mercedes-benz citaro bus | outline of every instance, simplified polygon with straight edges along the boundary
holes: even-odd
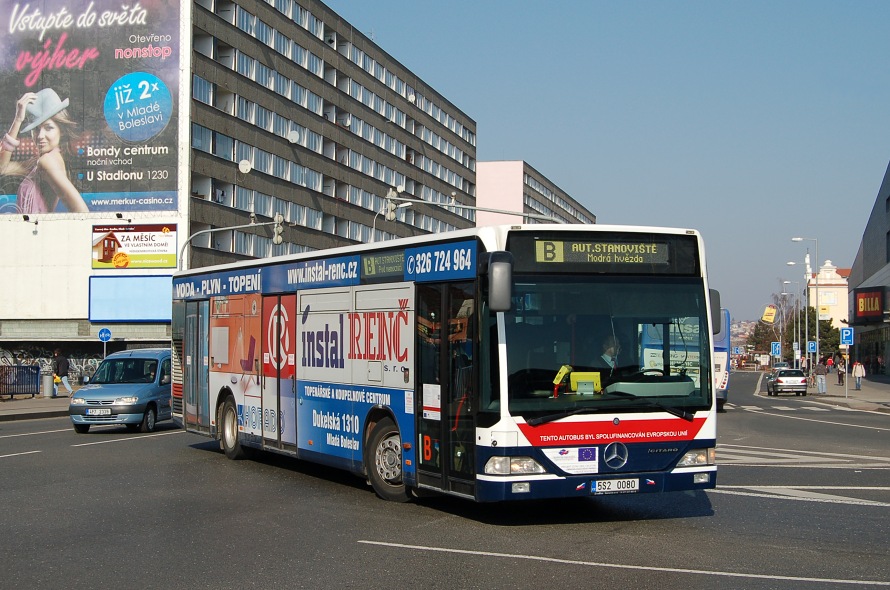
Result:
[[[215,438],[230,459],[263,450],[348,470],[366,478],[380,497],[401,502],[427,490],[483,502],[709,489],[715,487],[716,400],[711,353],[713,330],[720,326],[719,294],[708,289],[702,238],[695,230],[613,226],[536,224],[494,226],[181,271],[173,279],[174,419],[189,431]]]

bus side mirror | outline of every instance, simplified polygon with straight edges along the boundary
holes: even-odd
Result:
[[[710,288],[709,292],[712,333],[716,334],[720,332],[723,324],[721,312],[720,297],[719,291]]]
[[[488,303],[490,311],[497,312],[505,312],[511,310],[512,294],[512,279],[513,257],[509,252],[498,251],[489,253],[481,261],[480,270],[488,276]]]

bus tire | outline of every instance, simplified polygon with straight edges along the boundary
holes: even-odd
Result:
[[[246,454],[243,449],[238,438],[238,418],[236,406],[233,397],[229,396],[225,401],[221,410],[220,431],[220,442],[227,458],[237,460],[245,458]]]
[[[365,464],[369,481],[379,497],[385,500],[397,502],[407,502],[411,497],[403,481],[401,436],[396,425],[390,418],[382,418],[373,428],[366,449]]]

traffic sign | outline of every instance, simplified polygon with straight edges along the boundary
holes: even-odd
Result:
[[[98,335],[99,340],[103,342],[109,342],[112,336],[111,330],[107,328],[103,328],[99,330]]]
[[[775,341],[771,343],[771,352],[772,356],[776,357],[780,357],[781,355],[781,343],[779,342],[775,342]]]
[[[808,341],[807,346],[807,352],[810,353],[815,353],[816,351],[816,342],[814,341]]]
[[[840,330],[840,344],[843,345],[852,346],[854,343],[854,332],[853,328],[849,327],[841,327]]]

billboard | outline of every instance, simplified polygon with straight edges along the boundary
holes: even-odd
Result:
[[[136,224],[134,225],[94,225],[92,229],[92,269],[129,269],[176,268],[177,224]]]
[[[44,0],[35,2],[0,0],[0,133],[4,133],[0,150],[0,214],[30,215],[36,213],[170,211],[178,210],[177,188],[179,67],[180,45],[179,0],[143,0],[123,3],[110,0]]]

